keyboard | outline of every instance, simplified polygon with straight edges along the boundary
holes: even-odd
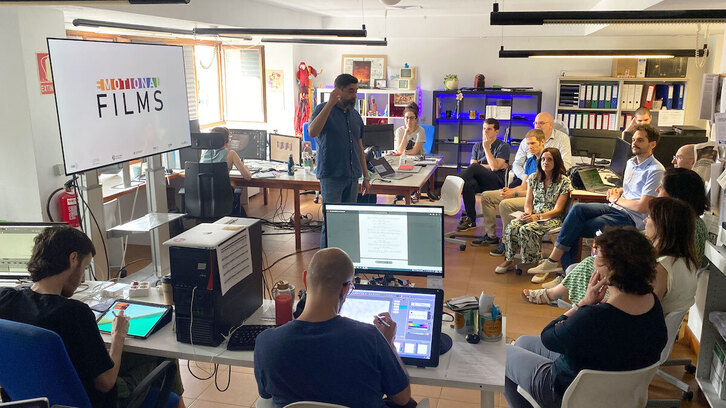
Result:
[[[243,325],[235,331],[233,333],[227,344],[227,350],[236,351],[249,351],[254,350],[257,336],[265,330],[277,327],[276,325]]]

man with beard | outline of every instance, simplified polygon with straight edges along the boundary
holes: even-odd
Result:
[[[309,129],[310,136],[316,138],[317,146],[317,154],[316,175],[320,182],[323,203],[355,203],[357,199],[359,178],[363,175],[360,193],[365,194],[370,187],[370,183],[362,141],[364,130],[364,123],[360,115],[353,107],[355,105],[358,87],[358,79],[349,74],[341,74],[334,80],[335,89],[331,92],[329,101],[318,105],[312,113]],[[326,248],[325,231],[325,224],[321,232],[321,248]]]

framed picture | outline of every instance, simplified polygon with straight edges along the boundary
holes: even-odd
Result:
[[[394,96],[394,106],[401,107],[403,107],[407,106],[412,102],[414,102],[415,98],[415,94],[413,93],[395,93]]]
[[[385,89],[387,86],[386,79],[375,79],[374,82],[374,87],[378,89]]]
[[[376,85],[375,80],[379,79],[386,80],[386,55],[343,55],[341,62],[341,72],[350,74],[356,77],[359,81],[359,88],[369,88]]]

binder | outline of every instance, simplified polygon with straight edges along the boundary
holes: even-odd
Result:
[[[655,95],[655,85],[653,84],[648,84],[646,87],[645,91],[645,95],[642,106],[647,107],[645,108],[651,109],[653,104],[653,102]]]
[[[588,125],[587,129],[596,129],[596,114],[594,113],[589,113],[588,119]]]
[[[591,102],[592,100],[593,86],[591,85],[587,85],[586,89],[586,93],[585,106],[583,107],[590,107]]]
[[[582,115],[581,113],[577,113],[575,116],[575,124],[574,128],[579,129],[582,127]]]
[[[628,85],[624,84],[620,91],[619,100],[620,98],[620,109],[623,110],[627,110],[628,107],[627,102]]]
[[[564,123],[565,122],[564,119],[564,114],[562,113],[558,113],[558,120]]]
[[[604,116],[601,112],[600,114],[597,114],[596,125],[596,129],[598,130],[602,130],[603,128],[603,120]]]
[[[586,85],[584,84],[580,84],[579,93],[579,105],[578,103],[579,108],[585,108],[586,96]]]
[[[571,114],[568,114],[568,128],[570,128],[570,129],[575,127],[575,114]]]
[[[626,128],[633,120],[633,115],[631,114],[625,114],[625,119],[623,128]]]
[[[631,84],[627,84],[626,87],[628,91],[627,110],[632,111],[636,109],[635,106],[635,85]]]
[[[682,110],[683,109],[684,97],[684,92],[686,84],[674,84],[674,98],[675,96],[677,101],[676,105],[676,109]]]
[[[599,97],[598,98],[599,91],[599,87],[597,84],[593,85],[592,98],[590,106],[592,108],[596,108],[598,107],[598,103]]]
[[[611,108],[612,95],[613,87],[612,85],[606,85],[605,96],[604,104],[604,108]]]
[[[668,85],[668,98],[666,102],[666,105],[667,109],[674,109],[673,104],[674,90],[674,86],[675,85],[672,84]]]
[[[602,83],[599,87],[598,100],[598,104],[597,108],[601,109],[605,108],[606,85]]]
[[[618,93],[619,89],[619,85],[617,84],[613,84],[612,87],[611,106],[612,107],[610,108],[617,109],[618,105],[618,101],[619,97]]]
[[[609,123],[608,130],[618,130],[618,115],[614,113],[613,113],[609,115]]]
[[[635,87],[634,94],[634,108],[632,109],[637,109],[641,107],[642,98],[643,90],[643,84],[637,84],[633,86]]]
[[[622,113],[619,117],[618,125],[618,129],[622,130],[623,129],[625,128],[626,114]]]

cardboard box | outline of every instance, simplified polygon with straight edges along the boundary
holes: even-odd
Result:
[[[687,73],[688,57],[674,57],[676,58],[656,59],[648,59],[646,63],[646,77],[651,78],[685,78]]]
[[[638,59],[634,58],[633,59],[627,58],[628,59],[614,58],[612,66],[612,76],[620,78],[635,78],[637,73],[638,63]]]
[[[642,58],[637,60],[637,68],[636,77],[641,78],[642,78],[646,77],[646,73],[647,59]]]

